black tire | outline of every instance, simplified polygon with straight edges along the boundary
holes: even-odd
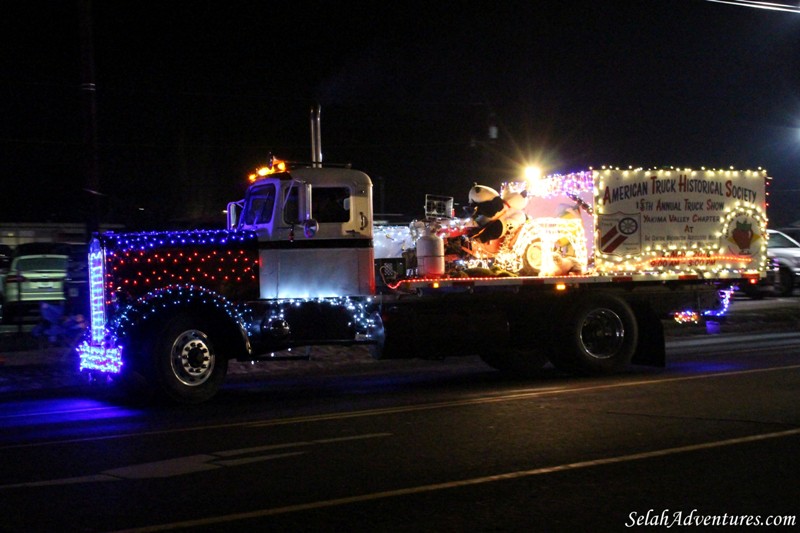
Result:
[[[515,377],[528,378],[538,376],[542,374],[541,369],[548,363],[548,357],[536,350],[526,350],[518,348],[508,348],[501,351],[500,350],[486,353],[480,355],[481,359],[489,366],[498,370],[510,377]]]
[[[551,362],[560,370],[576,374],[589,375],[608,374],[620,371],[630,363],[638,344],[638,328],[635,316],[630,306],[623,300],[615,296],[606,294],[589,295],[578,302],[574,307],[566,308],[558,331],[556,348],[551,355]]]
[[[181,314],[170,320],[155,340],[151,354],[152,372],[161,392],[171,399],[180,403],[195,404],[209,400],[216,394],[224,381],[227,372],[228,360],[218,353],[219,346],[215,346],[213,331],[205,319],[188,314]]]
[[[779,268],[777,284],[774,290],[781,296],[792,296],[794,289],[794,274],[790,269],[783,267]]]

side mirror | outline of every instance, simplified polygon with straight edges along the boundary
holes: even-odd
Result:
[[[235,229],[238,227],[239,219],[243,206],[244,200],[241,200],[237,202],[229,202],[227,208],[227,229]]]
[[[310,218],[303,221],[303,230],[305,238],[313,238],[316,234],[319,228],[319,223],[314,219]]]
[[[308,183],[302,183],[299,188],[299,216],[300,220],[307,220],[313,218],[312,209],[312,186]]]

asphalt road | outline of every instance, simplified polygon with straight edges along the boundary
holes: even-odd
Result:
[[[214,402],[192,408],[129,404],[110,392],[36,397],[0,403],[0,452],[4,460],[0,484],[0,510],[5,531],[223,530],[326,531],[655,531],[687,521],[793,521],[797,531],[800,433],[800,334],[782,333],[673,339],[668,345],[668,369],[634,368],[620,376],[579,380],[547,370],[531,381],[508,380],[473,358],[440,362],[389,362],[373,365],[348,364],[317,373],[281,371],[268,380],[251,381],[245,374],[233,380]]]

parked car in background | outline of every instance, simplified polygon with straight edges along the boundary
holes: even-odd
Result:
[[[789,227],[784,227],[774,228],[774,230],[778,231],[788,236],[800,244],[800,226],[791,226]]]
[[[2,318],[4,322],[9,322],[16,318],[33,311],[37,312],[42,302],[58,303],[62,304],[65,300],[64,283],[67,273],[68,255],[56,253],[57,249],[53,247],[20,245],[14,253],[8,272],[2,276],[0,287],[2,294]]]
[[[768,234],[769,238],[767,248],[767,253],[770,259],[774,260],[778,266],[778,274],[775,288],[775,292],[779,295],[786,296],[792,295],[800,276],[800,242],[782,231],[769,229]]]

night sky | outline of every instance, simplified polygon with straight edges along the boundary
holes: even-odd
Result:
[[[310,160],[309,106],[318,101],[322,110],[322,146],[325,162],[350,164],[368,173],[376,184],[376,209],[420,217],[425,193],[449,195],[463,202],[473,181],[494,187],[516,178],[523,163],[537,161],[548,172],[568,172],[605,165],[766,168],[774,178],[769,216],[774,227],[800,220],[800,13],[770,11],[701,0],[482,1],[471,7],[451,2],[240,2],[236,1],[138,2],[94,0],[92,14],[101,221],[145,228],[163,228],[212,221],[222,225],[226,203],[242,197],[248,172],[267,161],[270,153],[285,159]],[[84,160],[85,94],[81,92],[81,1],[25,1],[7,7],[0,23],[1,60],[0,222],[86,220],[87,174]],[[498,125],[498,139],[488,138],[489,123]]]

